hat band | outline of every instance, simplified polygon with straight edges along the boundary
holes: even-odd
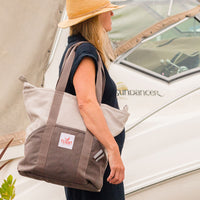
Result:
[[[68,18],[71,20],[71,19],[75,19],[81,17],[92,14],[99,11],[104,8],[106,8],[110,5],[112,5],[110,2],[105,5],[97,9],[83,14],[79,15],[78,15],[75,17],[70,18],[72,17]]]

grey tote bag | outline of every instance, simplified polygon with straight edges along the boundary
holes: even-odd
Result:
[[[75,56],[75,50],[82,42],[80,42],[71,47],[66,54],[61,75],[59,79],[55,90],[43,88],[39,88],[32,85],[24,80],[24,88],[23,93],[25,106],[28,114],[31,120],[31,124],[27,128],[27,134],[28,136],[25,143],[25,155],[18,165],[18,170],[20,174],[24,176],[57,184],[73,188],[91,191],[100,191],[103,183],[103,176],[108,162],[106,153],[104,148],[98,140],[87,129],[79,112],[76,96],[64,92]],[[118,135],[123,129],[129,115],[126,106],[123,110],[119,110],[104,104],[100,104],[109,128],[114,137]],[[105,81],[104,74],[104,70],[100,56],[99,55],[96,85],[96,91],[98,102],[101,102]]]

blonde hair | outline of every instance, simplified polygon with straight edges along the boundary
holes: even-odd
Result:
[[[99,20],[99,17],[97,16],[94,17],[89,19],[83,22],[70,27],[70,35],[75,35],[80,34],[89,42],[94,45],[100,54],[102,60],[106,66],[107,68],[107,59],[106,55],[104,51],[104,35],[105,33],[103,28]]]

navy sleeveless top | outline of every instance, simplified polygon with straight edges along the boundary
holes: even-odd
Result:
[[[96,69],[96,73],[97,73],[97,69],[98,65],[97,66],[98,60],[98,56],[96,50],[96,49],[92,44],[88,43],[84,43],[77,47],[77,48],[75,52],[75,56],[74,63],[73,63],[69,78],[65,91],[73,95],[77,95],[76,94],[73,84],[73,78],[76,71],[80,63],[84,57],[88,57],[92,58],[95,64]],[[102,103],[109,105],[115,108],[119,108],[116,94],[117,90],[116,86],[114,82],[111,78],[105,66],[104,64],[104,66],[105,76],[106,80],[104,92],[102,99]],[[87,41],[80,34],[79,35],[75,35],[71,36],[68,37],[68,46],[67,46],[62,58],[59,68],[61,73],[61,70],[63,63],[65,55],[69,47],[74,44],[81,41]],[[120,152],[121,152],[123,146],[125,135],[125,131],[123,130],[119,135],[115,137],[115,139],[119,146]]]

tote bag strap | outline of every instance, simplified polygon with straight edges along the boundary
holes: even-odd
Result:
[[[69,79],[70,74],[75,57],[75,51],[78,46],[84,43],[89,43],[85,41],[81,41],[71,46],[68,50],[65,56],[60,77],[57,83],[56,90],[59,91],[64,92]],[[105,74],[103,64],[100,56],[97,50],[98,60],[98,65],[96,83],[96,94],[98,102],[101,103],[102,98],[105,86]]]

